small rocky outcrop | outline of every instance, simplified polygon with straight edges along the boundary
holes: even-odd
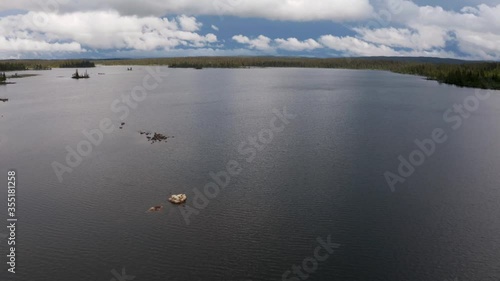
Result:
[[[162,210],[163,208],[163,206],[159,205],[155,206],[154,206],[149,209],[148,212],[158,212]]]
[[[187,195],[185,194],[178,194],[176,195],[171,195],[169,199],[168,199],[171,203],[176,204],[180,204],[184,203],[187,199]]]
[[[173,137],[166,136],[160,133],[155,132],[153,133],[144,131],[140,131],[138,132],[142,135],[145,135],[148,141],[150,141],[152,144],[156,142],[167,142],[168,139]]]

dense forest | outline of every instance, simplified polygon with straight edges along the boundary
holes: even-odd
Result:
[[[6,62],[4,63],[0,63],[0,71],[11,71],[26,70],[28,69],[26,65],[22,63],[12,62]]]
[[[51,67],[49,66],[45,66],[41,64],[36,64],[33,66],[33,70],[51,70]]]
[[[61,68],[86,68],[95,67],[95,63],[87,60],[83,60],[81,61],[68,61],[63,63],[58,66]]]
[[[97,64],[108,65],[167,65],[172,68],[238,68],[261,67],[294,67],[317,68],[348,69],[363,69],[391,71],[397,73],[423,76],[431,80],[463,87],[469,87],[500,90],[500,62],[475,62],[445,59],[425,58],[403,58],[389,57],[359,58],[311,58],[289,57],[182,57],[180,58],[123,59],[103,60],[15,60],[0,62],[0,71],[32,69],[49,69],[53,67],[68,67],[72,68],[85,67],[93,67]]]
[[[491,63],[482,62],[480,63],[468,63],[456,65],[438,64],[428,64],[406,65],[398,69],[392,71],[405,74],[410,74],[424,76],[431,80],[435,80],[442,83],[450,84],[462,87],[468,87],[488,89],[500,89],[500,63],[491,62]]]

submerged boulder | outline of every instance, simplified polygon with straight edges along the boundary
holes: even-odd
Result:
[[[149,209],[148,212],[158,212],[162,210],[163,208],[163,206],[159,205],[158,206],[154,206]]]

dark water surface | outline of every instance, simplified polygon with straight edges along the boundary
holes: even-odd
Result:
[[[472,89],[460,89],[415,77],[375,71],[296,69],[189,70],[161,68],[169,75],[140,102],[131,101],[131,107],[120,101],[111,109],[113,102],[128,96],[136,86],[141,86],[148,73],[142,66],[130,72],[124,67],[98,67],[89,71],[91,80],[71,80],[72,68],[38,72],[41,76],[15,80],[17,84],[0,87],[0,98],[10,98],[0,105],[0,164],[3,186],[7,181],[7,171],[13,167],[18,173],[17,202],[17,260],[15,277],[6,274],[6,239],[2,240],[2,280],[108,281],[125,271],[128,276],[122,280],[138,280],[281,280],[284,273],[314,254],[318,237],[341,245],[309,275],[307,280],[399,280],[431,281],[452,280],[500,280],[500,94],[494,91],[455,131],[442,114],[477,92]],[[383,175],[387,170],[397,174],[399,154],[406,158],[416,147],[413,140],[430,138],[435,128],[442,128],[448,138],[392,193]],[[51,165],[55,161],[66,165],[67,146],[74,150],[86,138],[81,131],[96,129],[104,118],[112,119],[114,128],[71,173],[65,173],[60,183]],[[180,211],[194,208],[194,188],[201,190],[212,180],[209,172],[223,172],[231,159],[240,165],[241,173],[230,178],[230,183],[197,214],[190,215],[188,226]],[[284,131],[273,133],[273,138],[259,150],[253,150],[248,143],[239,148],[241,143],[259,135],[268,141],[270,124],[274,120]],[[165,142],[151,144],[139,130],[157,132],[174,137]],[[166,198],[172,193],[187,193],[189,200],[185,207],[169,205]],[[272,111],[285,108],[297,116],[285,125]],[[166,206],[161,213],[146,213],[147,208],[159,204]],[[2,214],[6,214],[7,191],[0,193]],[[121,116],[126,124],[120,130]]]

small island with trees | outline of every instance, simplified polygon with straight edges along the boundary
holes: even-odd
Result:
[[[86,79],[90,78],[86,70],[85,73],[81,75],[77,72],[79,71],[77,69],[76,71],[72,76],[73,79]]]

